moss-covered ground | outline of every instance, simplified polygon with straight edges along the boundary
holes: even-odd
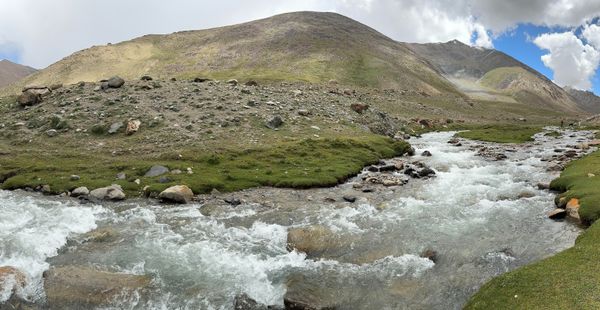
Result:
[[[476,127],[456,134],[460,137],[473,140],[502,143],[521,143],[533,141],[533,135],[542,131],[542,126],[509,125],[485,125],[487,126]]]

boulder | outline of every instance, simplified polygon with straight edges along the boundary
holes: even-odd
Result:
[[[126,134],[128,135],[132,135],[138,131],[140,127],[141,123],[141,121],[137,120],[129,120],[126,127]]]
[[[106,82],[109,88],[118,88],[122,87],[125,83],[124,79],[120,78],[122,77],[115,76],[113,77],[112,77]]]
[[[78,187],[71,191],[71,196],[74,197],[78,197],[85,196],[89,195],[90,192],[87,187]]]
[[[46,295],[49,308],[54,309],[80,309],[103,308],[111,305],[118,300],[129,300],[133,301],[140,297],[139,294],[151,285],[151,277],[144,275],[136,275],[116,273],[101,271],[89,267],[77,266],[63,266],[61,267],[53,267],[44,273],[44,288]]]
[[[339,247],[338,239],[332,231],[325,227],[315,225],[317,226],[313,226],[298,228],[291,228],[288,230],[287,243],[287,247],[288,251],[298,250],[297,251],[306,253],[308,258],[313,258],[318,257],[325,252]]]
[[[282,126],[283,124],[283,119],[279,116],[275,116],[268,120],[265,125],[269,128],[272,129],[276,129]]]
[[[101,200],[109,200],[114,201],[125,200],[126,196],[122,189],[120,185],[113,184],[113,185],[106,187],[96,189],[91,191],[89,194],[90,197]]]
[[[18,95],[17,101],[20,105],[24,107],[27,106],[31,106],[42,102],[42,96],[39,94],[29,90],[23,92],[19,97]]]
[[[110,242],[116,240],[119,235],[119,233],[115,230],[114,229],[109,227],[104,227],[106,228],[99,228],[89,232],[83,235],[83,238],[84,242],[98,242],[96,243]]]
[[[364,113],[369,107],[370,106],[365,104],[353,103],[355,104],[351,104],[351,106],[350,106],[353,111],[360,114]]]
[[[194,195],[191,189],[184,185],[179,185],[178,186],[174,186],[168,188],[162,192],[158,196],[160,200],[165,202],[182,203],[188,203],[192,201]]]
[[[166,167],[158,165],[157,165],[150,167],[150,171],[149,169],[144,176],[147,177],[156,177],[165,174],[169,172],[169,169]]]
[[[29,92],[43,96],[45,96],[51,93],[52,92],[51,89],[45,86],[29,85],[30,86],[26,86],[22,91],[23,92]]]

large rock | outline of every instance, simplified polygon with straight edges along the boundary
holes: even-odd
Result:
[[[150,171],[149,169],[144,176],[147,177],[156,177],[165,174],[169,172],[169,169],[166,167],[158,165],[157,165],[150,167]]]
[[[165,190],[159,194],[159,199],[166,202],[183,203],[189,203],[193,198],[193,194],[192,190],[188,187],[184,185],[179,185],[177,186],[170,187]]]
[[[551,219],[556,220],[564,219],[567,215],[567,211],[563,209],[558,208],[548,213],[548,217]]]
[[[86,309],[110,306],[111,304],[119,301],[128,300],[132,301],[139,297],[138,293],[143,293],[145,288],[149,287],[151,283],[151,277],[144,275],[134,275],[106,272],[93,269],[88,267],[70,266],[63,267],[54,267],[44,273],[44,287],[46,294],[49,308],[54,309]]]
[[[126,196],[122,189],[119,185],[114,184],[108,187],[100,188],[91,191],[89,194],[90,197],[101,200],[110,200],[114,201],[125,200]]]
[[[141,121],[137,120],[129,120],[126,127],[126,133],[127,135],[131,135],[135,133],[139,130],[141,123]]]
[[[10,292],[11,295],[18,291],[23,289],[27,283],[27,276],[23,272],[16,268],[11,266],[0,266],[0,293],[6,292]],[[0,305],[0,309],[3,307]]]
[[[113,88],[118,88],[122,87],[125,83],[124,79],[120,78],[122,77],[114,76],[116,77],[111,77],[107,82],[108,87]]]
[[[71,192],[71,196],[74,197],[86,196],[89,195],[90,192],[87,187],[78,187]]]
[[[28,91],[24,91],[17,99],[17,102],[22,106],[31,106],[42,102],[42,95],[30,90],[26,90]]]
[[[336,234],[324,226],[315,225],[301,228],[292,228],[288,230],[287,243],[287,249],[291,251],[295,250],[306,253],[308,258],[333,258],[347,252],[347,247],[353,241]]]

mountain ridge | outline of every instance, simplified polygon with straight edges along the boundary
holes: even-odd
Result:
[[[37,69],[12,62],[6,59],[2,59],[4,60],[0,60],[0,88],[11,84],[17,82],[22,79],[38,71]]]

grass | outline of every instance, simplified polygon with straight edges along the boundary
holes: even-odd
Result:
[[[551,182],[551,189],[564,193],[557,199],[566,198],[562,201],[567,201],[572,198],[578,198],[580,203],[579,215],[585,224],[593,224],[577,240],[575,246],[554,256],[498,277],[483,286],[467,305],[467,309],[600,309],[600,272],[600,259],[600,246],[600,222],[595,221],[600,217],[600,150],[568,165],[559,178]]]
[[[468,131],[461,132],[457,134],[459,137],[474,140],[502,143],[521,143],[533,141],[533,135],[542,131],[542,127],[534,126],[504,125],[489,125],[478,128],[472,129]]]
[[[114,156],[89,153],[83,153],[75,149],[65,149],[49,154],[42,154],[38,152],[20,152],[18,157],[11,154],[0,156],[0,179],[8,178],[2,185],[2,189],[34,188],[41,185],[50,185],[51,193],[61,193],[83,185],[92,189],[116,183],[121,185],[130,197],[142,195],[142,189],[147,186],[146,194],[159,192],[172,185],[181,184],[187,185],[197,194],[209,192],[213,189],[228,192],[259,186],[268,186],[298,188],[318,187],[335,185],[358,173],[366,165],[374,163],[383,158],[388,158],[404,154],[409,148],[409,144],[384,137],[371,134],[349,138],[306,139],[294,142],[279,142],[267,147],[239,151],[231,150],[213,153],[195,149],[188,149],[181,152],[166,152],[151,158],[124,155]],[[158,178],[143,178],[144,173],[153,165],[162,165],[169,168],[182,170],[183,174],[171,174],[167,175],[171,181],[167,183],[160,183]],[[128,176],[127,180],[118,181],[114,179],[118,172],[125,172]],[[70,175],[79,175],[81,180],[71,181]],[[193,169],[194,174],[185,173],[188,167]],[[133,182],[136,178],[141,180],[140,186]]]

